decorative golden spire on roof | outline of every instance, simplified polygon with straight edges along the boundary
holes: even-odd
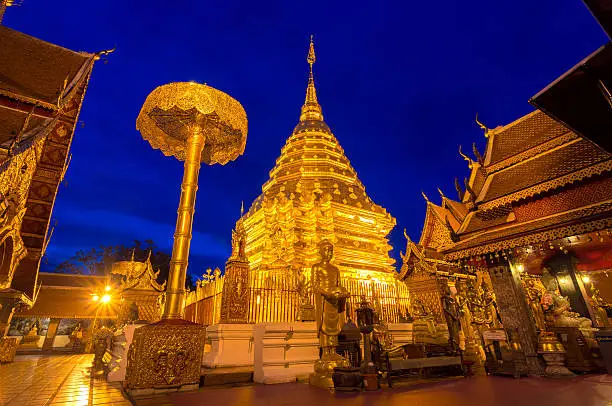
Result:
[[[476,114],[476,118],[475,120],[481,129],[483,129],[485,137],[488,138],[490,131],[490,129],[485,125],[481,122],[479,121],[478,116],[478,111]]]
[[[8,7],[15,6],[20,6],[23,2],[23,0],[0,0],[0,23],[1,25],[6,10]]]
[[[313,120],[322,121],[323,117],[321,107],[318,102],[316,94],[316,90],[314,84],[313,65],[316,61],[316,57],[314,47],[313,37],[311,34],[309,52],[308,51],[307,61],[309,65],[309,77],[305,101],[301,111],[300,121]]]

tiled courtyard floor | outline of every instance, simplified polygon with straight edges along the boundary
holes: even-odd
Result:
[[[90,371],[93,355],[18,355],[13,363],[0,366],[0,406],[38,406],[53,405],[57,406],[132,405],[123,395],[118,384],[108,383],[102,378],[91,378]]]
[[[168,397],[174,405],[181,406],[229,405],[234,406],[402,406],[605,406],[612,405],[612,377],[608,377],[608,383],[598,382],[604,378],[600,375],[558,380],[538,378],[483,377],[413,385],[399,384],[391,390],[384,385],[382,391],[353,394],[341,393],[333,394],[324,390],[310,387],[306,384],[262,385],[227,388],[202,388],[198,393],[175,393]],[[146,405],[153,405],[151,399]]]
[[[136,404],[144,406],[201,406],[218,405],[241,406],[446,406],[612,406],[612,376],[592,375],[565,379],[481,377],[446,381],[434,383],[406,384],[398,383],[397,387],[388,390],[385,385],[381,391],[355,394],[332,393],[300,383],[273,385],[250,385],[234,387],[206,387],[197,392],[169,394],[136,399]],[[91,355],[20,355],[14,363],[0,366],[0,406],[89,405],[131,405],[123,395],[118,384],[108,383],[102,378],[90,377]]]

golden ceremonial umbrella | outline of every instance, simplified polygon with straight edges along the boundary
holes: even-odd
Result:
[[[202,162],[210,165],[218,163],[223,165],[244,153],[247,135],[247,116],[240,103],[225,93],[206,85],[189,82],[179,82],[164,85],[157,88],[148,96],[137,118],[136,127],[153,148],[161,150],[164,155],[173,156],[184,162],[184,171],[177,220],[168,285],[163,315],[164,319],[182,318],[184,311],[184,287],[187,268],[199,169]]]

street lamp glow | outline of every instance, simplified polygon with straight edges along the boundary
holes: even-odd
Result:
[[[96,302],[101,298],[97,295],[93,295],[92,298],[93,301]]]
[[[101,301],[103,303],[108,303],[111,299],[111,295],[107,294],[106,294],[102,296]]]
[[[519,264],[518,266],[517,264],[517,269],[519,272],[523,272],[524,270],[524,266],[523,264]]]
[[[583,283],[584,283],[588,284],[590,281],[590,277],[586,275],[582,275],[582,279]]]
[[[109,292],[111,290],[111,286],[110,285],[106,285],[105,290],[107,292]]]

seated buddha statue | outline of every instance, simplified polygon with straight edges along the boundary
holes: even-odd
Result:
[[[556,278],[551,275],[549,271],[544,269],[541,280],[547,292],[542,296],[542,305],[546,315],[547,321],[556,327],[577,327],[583,329],[590,329],[592,326],[592,321],[586,317],[581,317],[579,313],[573,312],[568,298],[561,296],[558,290],[558,284]]]

